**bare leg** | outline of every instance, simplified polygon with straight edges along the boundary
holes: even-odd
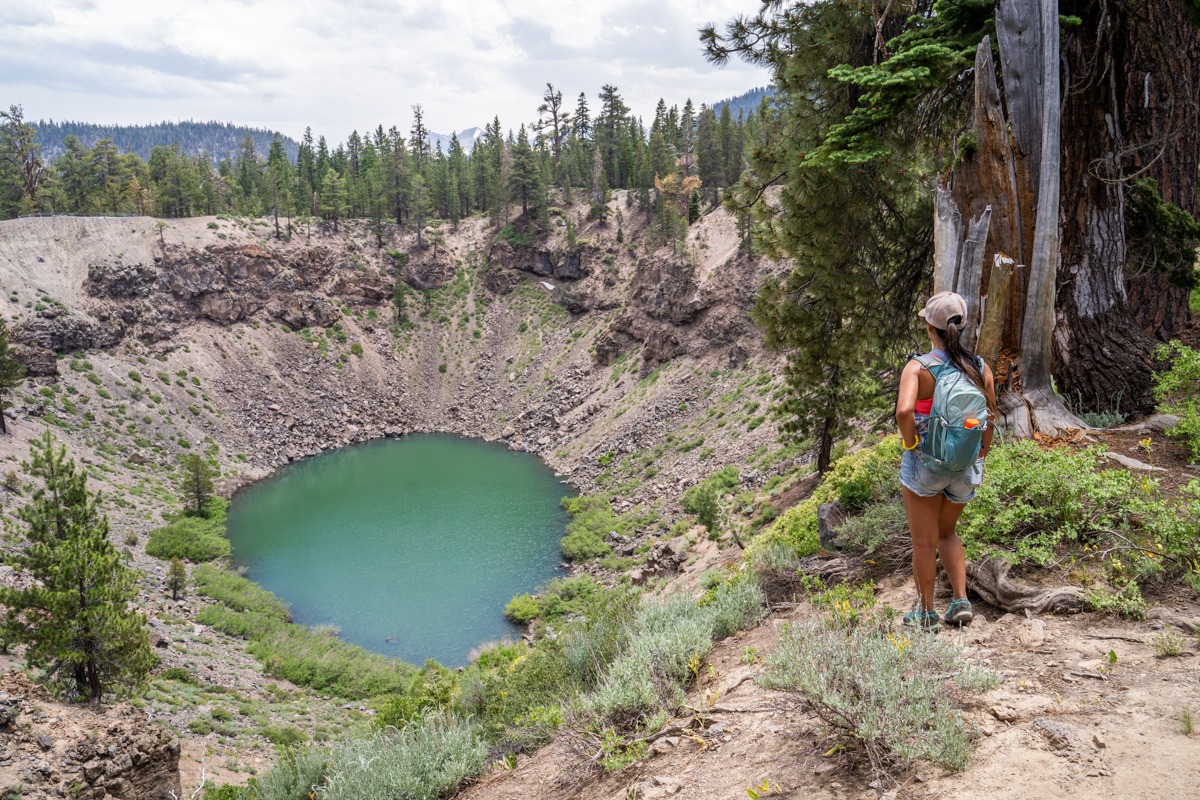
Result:
[[[956,524],[966,504],[958,504],[946,500],[941,507],[938,520],[938,531],[937,550],[950,582],[954,599],[966,598],[966,580],[964,548],[956,532]]]
[[[902,486],[902,493],[913,546],[913,572],[922,611],[934,611],[934,586],[937,569],[937,553],[940,536],[939,522],[945,497],[940,493],[931,497],[922,497]],[[962,565],[961,544],[959,548],[959,560]]]

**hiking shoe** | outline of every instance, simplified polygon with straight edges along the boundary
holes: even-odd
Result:
[[[939,615],[936,611],[930,610],[924,611],[919,609],[906,613],[903,617],[903,626],[917,628],[924,630],[936,630],[940,626],[941,620]]]
[[[973,610],[970,601],[965,598],[957,598],[952,601],[946,613],[944,620],[946,624],[955,625],[960,627],[969,624],[973,618]]]

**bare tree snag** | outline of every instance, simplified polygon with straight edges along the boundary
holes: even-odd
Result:
[[[977,343],[975,350],[988,364],[993,366],[997,384],[1004,384],[1007,379],[1007,364],[1000,364],[1000,353],[1005,319],[1009,316],[1011,290],[1016,266],[1013,259],[1001,253],[995,253],[993,260]]]
[[[1005,97],[1011,117],[1006,118],[995,79],[990,40],[985,38],[976,52],[974,118],[969,132],[959,139],[957,163],[935,190],[935,242],[941,245],[935,269],[935,289],[952,288],[967,298],[970,314],[967,338],[973,343],[982,324],[980,291],[987,286],[990,318],[986,335],[980,334],[995,374],[1004,378],[998,385],[1005,426],[1019,435],[1054,434],[1084,425],[1067,410],[1051,387],[1056,279],[1059,261],[1059,231],[1061,110],[1059,80],[1059,25],[1056,0],[1005,0],[996,17],[1005,71]],[[1011,270],[1013,259],[997,262],[997,253],[1016,253],[1030,268],[1022,273]],[[1008,272],[992,284],[991,267],[998,262]],[[963,238],[961,217],[974,218]],[[953,202],[945,196],[948,183]],[[993,292],[1005,292],[1004,300]]]
[[[1059,79],[1059,25],[1057,0],[1040,0],[1041,24],[1040,46],[1043,78],[1040,114],[1042,139],[1038,173],[1037,206],[1032,255],[1026,292],[1026,310],[1021,339],[1021,363],[1023,389],[1032,412],[1035,416],[1041,406],[1052,406],[1058,403],[1051,388],[1052,340],[1055,318],[1055,284],[1059,255],[1059,225],[1061,130],[1061,112]]]
[[[975,333],[980,323],[980,301],[979,294],[982,276],[982,267],[991,219],[991,207],[987,206],[979,218],[970,222],[967,234],[961,249],[961,258],[954,284],[954,291],[964,297],[967,303],[967,313],[963,342],[969,349],[975,346]]]
[[[954,278],[959,262],[959,255],[963,232],[962,215],[950,191],[940,184],[934,187],[934,207],[935,211],[934,226],[934,292],[952,291],[955,283]]]

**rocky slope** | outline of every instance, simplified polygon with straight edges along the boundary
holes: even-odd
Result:
[[[340,233],[314,228],[278,242],[263,221],[206,218],[170,221],[164,229],[148,219],[28,219],[0,223],[0,305],[30,373],[8,411],[13,435],[0,438],[0,471],[17,473],[31,441],[48,427],[89,470],[93,485],[104,490],[115,539],[145,576],[139,603],[151,615],[163,670],[180,666],[212,688],[180,698],[158,683],[138,705],[182,737],[186,787],[204,762],[209,777],[237,781],[270,762],[270,719],[240,726],[220,720],[226,708],[273,708],[308,735],[332,735],[361,716],[362,708],[309,697],[316,710],[293,723],[285,699],[293,689],[264,675],[239,643],[193,622],[201,598],[166,599],[163,564],[144,555],[145,535],[174,504],[170,475],[182,451],[202,451],[217,458],[226,494],[292,461],[357,442],[416,431],[440,431],[493,440],[536,452],[574,485],[588,491],[620,486],[616,509],[653,508],[659,521],[638,533],[642,541],[666,540],[681,491],[727,463],[740,463],[749,486],[793,465],[797,454],[779,444],[765,408],[778,385],[746,313],[767,264],[737,258],[734,223],[719,210],[697,225],[679,253],[658,246],[620,197],[612,220],[588,223],[580,206],[554,216],[554,234],[535,245],[512,245],[480,219],[433,231],[430,247],[418,250],[411,236],[395,236],[379,245],[364,227],[344,224]],[[660,544],[637,577],[677,570],[685,559]],[[398,325],[392,296],[399,279],[405,319]],[[566,214],[578,239],[568,238]]]

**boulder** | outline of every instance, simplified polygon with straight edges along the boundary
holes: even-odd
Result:
[[[158,271],[153,265],[139,264],[115,264],[105,261],[88,264],[88,276],[84,284],[85,289],[91,296],[118,299],[143,298],[149,296],[155,289],[159,275]]]
[[[836,539],[836,531],[846,520],[848,514],[839,499],[819,506],[817,514],[819,539],[821,547],[826,550],[840,550],[842,546]]]
[[[483,275],[483,284],[485,289],[497,295],[506,295],[512,292],[521,282],[522,278],[518,272],[504,268],[492,267]]]
[[[35,345],[13,344],[12,349],[13,356],[23,365],[25,377],[53,377],[57,375],[57,356],[53,350]]]

